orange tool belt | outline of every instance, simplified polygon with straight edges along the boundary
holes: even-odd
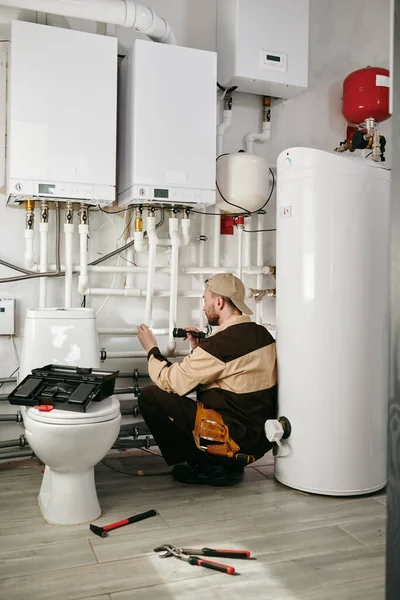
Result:
[[[215,455],[224,456],[231,459],[234,459],[244,465],[250,464],[255,461],[255,457],[246,454],[240,453],[240,448],[230,436],[228,427],[224,422],[222,417],[219,413],[212,409],[205,408],[203,404],[198,400],[195,423],[193,434],[196,445],[199,450]]]

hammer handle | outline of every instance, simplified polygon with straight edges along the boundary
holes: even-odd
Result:
[[[143,513],[138,514],[118,522],[111,524],[103,526],[103,531],[111,531],[115,529],[119,528],[125,525],[137,522],[151,517],[157,514],[155,510],[150,510]]]

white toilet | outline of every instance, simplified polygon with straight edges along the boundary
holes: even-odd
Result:
[[[50,523],[62,525],[85,523],[95,520],[101,513],[96,491],[94,476],[94,467],[107,453],[114,443],[120,430],[121,415],[119,400],[112,396],[100,402],[92,402],[85,413],[56,409],[49,412],[42,412],[35,408],[22,407],[26,438],[33,451],[46,466],[39,496],[39,504],[44,518]],[[94,310],[88,309],[35,309],[27,311],[21,360],[19,380],[30,374],[32,369],[51,364],[100,368],[100,355]]]

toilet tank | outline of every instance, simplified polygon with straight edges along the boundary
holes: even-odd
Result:
[[[80,308],[73,309],[53,308],[29,309],[26,315],[19,373],[19,382],[34,369],[49,364],[62,364],[73,366],[100,368],[100,353],[95,313],[92,309]]]

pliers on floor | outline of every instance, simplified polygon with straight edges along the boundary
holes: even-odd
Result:
[[[186,561],[190,564],[196,566],[200,566],[228,574],[232,575],[235,574],[235,568],[231,566],[211,561],[205,560],[196,556],[198,554],[204,556],[218,557],[239,558],[247,559],[250,558],[250,552],[246,550],[222,550],[206,548],[200,549],[185,549],[177,548],[168,544],[153,549],[156,552],[164,552],[164,554],[160,555],[160,558],[166,558],[172,556]]]

